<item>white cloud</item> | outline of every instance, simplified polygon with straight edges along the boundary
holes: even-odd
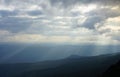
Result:
[[[75,12],[79,12],[85,14],[83,13],[89,12],[98,8],[97,7],[95,4],[91,4],[89,5],[85,6],[87,5],[81,5],[83,6],[79,5],[74,6],[72,10],[70,11]]]
[[[105,35],[104,36],[112,38],[114,40],[120,41],[120,24],[119,26],[120,22],[120,19],[119,21],[120,17],[116,17],[114,18],[108,18],[105,22],[105,23],[101,25],[97,25],[100,26],[96,29],[101,33],[103,34],[101,35]]]
[[[12,11],[16,8],[14,6],[10,6],[0,5],[0,10],[5,10]]]

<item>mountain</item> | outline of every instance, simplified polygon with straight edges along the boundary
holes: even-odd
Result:
[[[120,54],[106,54],[108,55],[92,56],[82,57],[75,55],[73,55],[65,59],[58,60],[46,61],[34,63],[18,63],[4,64],[0,64],[0,77],[96,77],[100,75],[108,69],[108,68],[119,60],[120,60]]]
[[[120,77],[120,61],[116,62],[118,63],[112,65],[108,70],[103,73],[102,77]]]
[[[2,44],[0,42],[0,63],[30,63],[43,61],[48,60],[57,60],[65,58],[71,55],[78,54],[74,56],[76,56],[79,55],[84,57],[85,56],[92,56],[104,54],[117,53],[120,51],[120,45],[87,45],[89,44],[82,45],[84,44],[78,45],[62,45],[58,44],[60,45],[52,44],[24,44],[8,43],[10,44],[6,43]]]
[[[87,56],[83,56],[75,55],[69,55],[71,56],[67,57],[67,59],[79,59],[77,58],[81,59],[79,58],[85,58]]]

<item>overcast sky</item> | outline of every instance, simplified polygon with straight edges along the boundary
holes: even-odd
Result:
[[[120,44],[120,0],[0,0],[0,42],[13,42],[34,43],[71,43],[78,44],[85,43],[104,44]]]

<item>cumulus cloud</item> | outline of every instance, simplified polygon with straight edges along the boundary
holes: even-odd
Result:
[[[80,42],[84,41],[89,42],[94,42],[98,43],[98,41],[102,42],[100,41],[107,42],[104,40],[108,40],[113,42],[120,41],[119,30],[120,25],[119,21],[120,17],[120,1],[118,0],[45,0],[47,1],[41,0],[0,0],[0,37],[1,35],[0,41],[3,41],[4,38],[10,42],[10,41],[14,42],[15,40],[19,42],[19,41],[21,37],[24,42],[28,40],[29,42],[33,40],[40,39],[39,42],[45,41],[48,42],[58,42],[56,41],[63,42]]]
[[[108,37],[109,37],[114,40],[120,41],[120,34],[119,36],[120,32],[120,19],[119,21],[120,17],[113,17],[115,18],[110,18],[105,21],[105,23],[101,24],[99,24],[98,23],[97,28],[99,32],[100,33],[105,36]]]

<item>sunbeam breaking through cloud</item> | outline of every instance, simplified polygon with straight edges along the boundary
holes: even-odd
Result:
[[[120,25],[120,21],[119,23],[120,15],[120,5],[119,7],[120,1],[118,0],[99,0],[101,1],[93,0],[89,1],[89,0],[62,0],[45,0],[47,1],[39,0],[36,1],[32,0],[9,0],[11,1],[5,0],[0,0],[0,42],[35,42],[37,39],[37,43],[47,43],[45,42],[51,43],[49,42],[58,43],[83,43],[110,44],[120,44],[119,36],[120,30],[119,31]]]

